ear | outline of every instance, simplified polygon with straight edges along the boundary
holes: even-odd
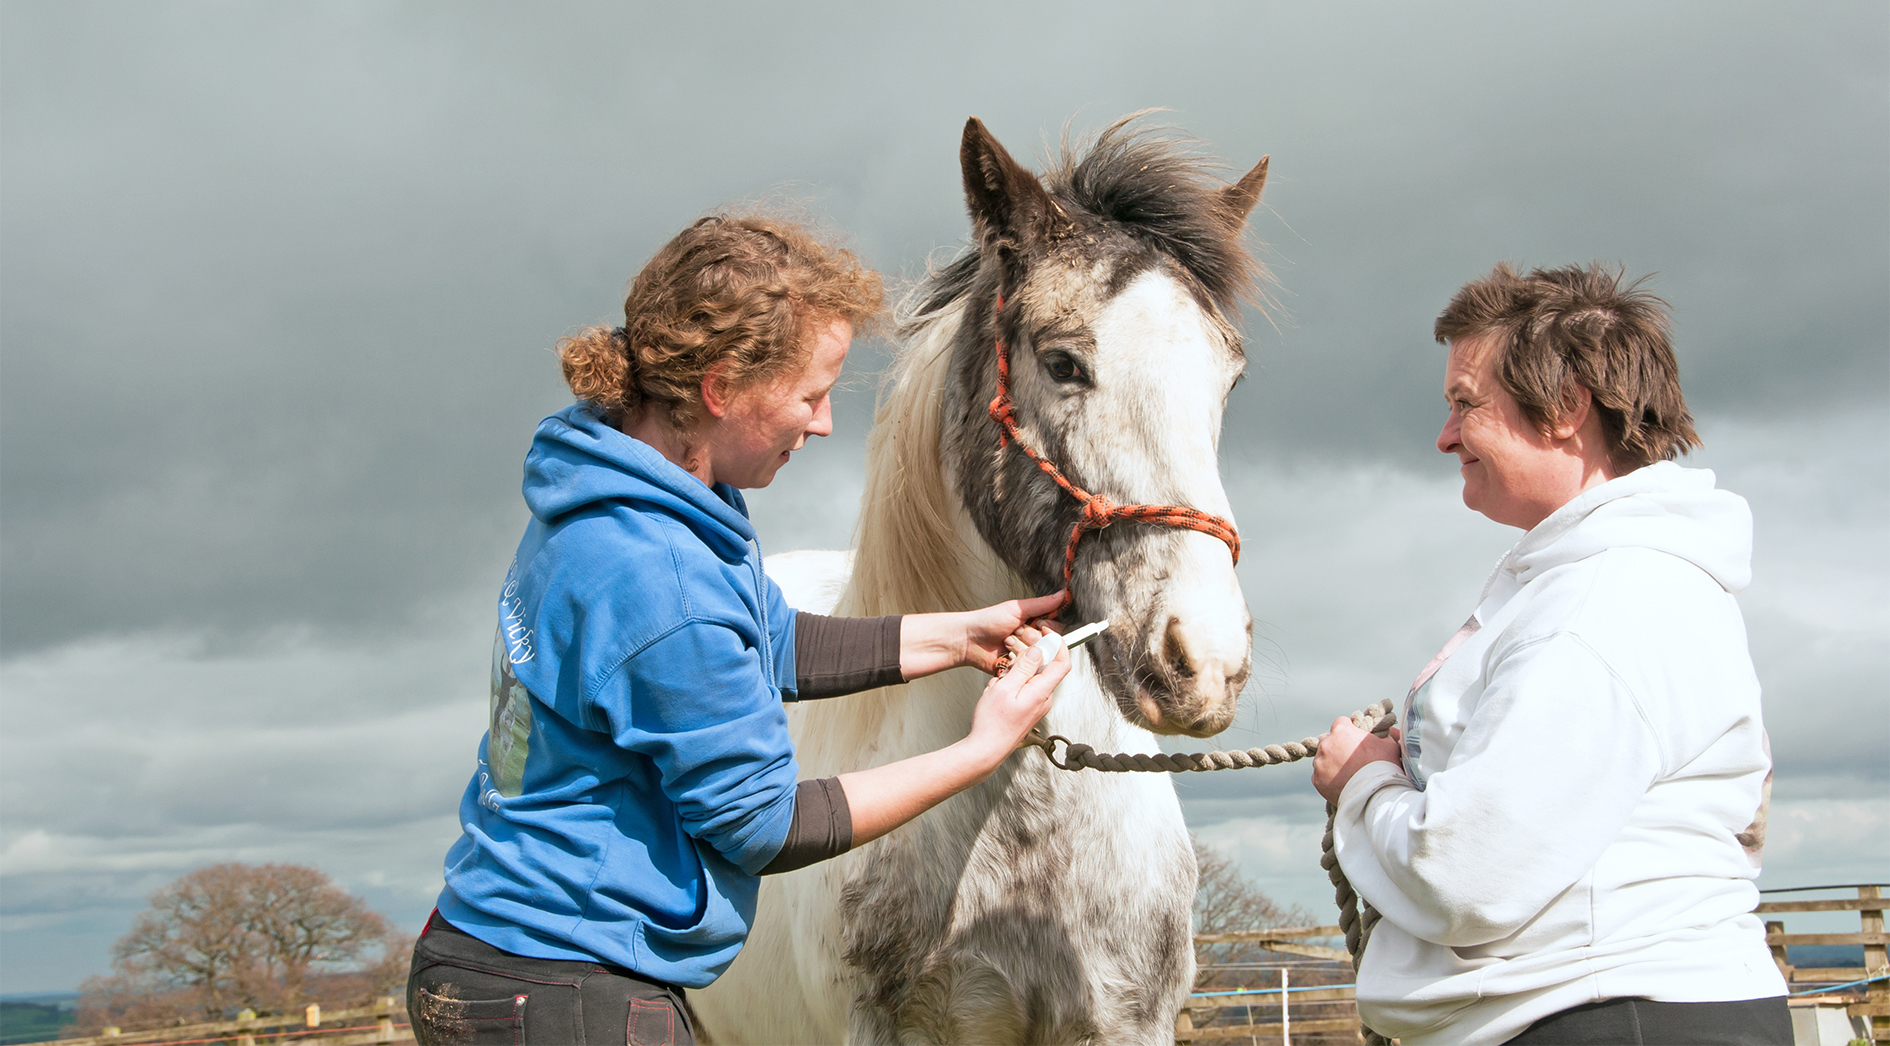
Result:
[[[1592,410],[1592,392],[1579,382],[1570,380],[1563,394],[1560,414],[1551,426],[1550,435],[1557,440],[1571,439],[1586,423]]]
[[[978,118],[972,116],[965,126],[961,146],[961,163],[968,208],[981,243],[1007,238],[1018,243],[1031,242],[1043,232],[1050,215],[1058,210],[1035,175],[1015,161]]]
[[[700,389],[701,398],[705,408],[712,417],[719,419],[726,416],[734,398],[734,391],[725,379],[728,361],[724,360],[712,365],[703,376]]]
[[[1220,199],[1222,210],[1230,225],[1237,229],[1244,226],[1251,212],[1259,202],[1267,178],[1270,156],[1265,156],[1237,182],[1220,190]]]

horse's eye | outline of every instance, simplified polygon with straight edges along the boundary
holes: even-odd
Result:
[[[1044,364],[1052,379],[1061,383],[1067,383],[1087,380],[1087,376],[1080,364],[1070,355],[1059,351],[1045,356]]]

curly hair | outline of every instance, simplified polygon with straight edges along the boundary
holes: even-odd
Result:
[[[1599,264],[1533,270],[1525,277],[1501,262],[1488,275],[1463,286],[1435,322],[1434,337],[1441,343],[1490,335],[1497,336],[1497,380],[1515,398],[1525,418],[1546,434],[1575,401],[1576,384],[1588,390],[1600,419],[1612,463],[1622,473],[1662,460],[1669,460],[1701,444],[1680,388],[1677,363],[1671,345],[1668,303],[1642,288],[1645,277],[1623,286],[1624,271]]]
[[[579,400],[590,401],[613,426],[638,421],[651,409],[663,410],[662,420],[678,432],[689,431],[703,416],[702,382],[714,367],[724,386],[735,391],[791,374],[810,359],[813,330],[823,321],[846,320],[861,334],[877,327],[885,313],[882,278],[846,249],[824,242],[804,226],[759,214],[719,214],[700,219],[659,249],[634,279],[625,302],[622,327],[592,327],[557,342],[565,380]]]

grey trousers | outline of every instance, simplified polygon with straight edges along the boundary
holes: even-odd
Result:
[[[1667,1003],[1638,998],[1620,998],[1574,1007],[1540,1019],[1504,1046],[1584,1046],[1605,1044],[1635,1046],[1791,1046],[1794,1037],[1784,996],[1760,999],[1722,1002]]]

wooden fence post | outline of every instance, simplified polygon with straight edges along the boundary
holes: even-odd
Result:
[[[1788,960],[1787,948],[1783,943],[1770,945],[1771,953],[1781,975],[1789,985],[1792,978],[1792,967]],[[1784,934],[1784,921],[1766,921],[1764,925],[1766,936],[1771,937]]]
[[[1879,981],[1866,986],[1869,1013],[1866,1017],[1873,1041],[1890,1040],[1890,1013],[1883,1012],[1890,1008],[1890,982]],[[1867,944],[1863,947],[1866,976],[1881,976],[1890,972],[1890,948],[1883,943]],[[1885,926],[1882,908],[1860,910],[1861,928],[1864,934],[1882,934]],[[1876,885],[1858,886],[1859,900],[1873,900],[1881,897],[1880,887]]]
[[[376,1043],[392,1043],[394,1039],[394,1030],[393,1010],[396,1004],[395,997],[381,997],[376,1007]]]

